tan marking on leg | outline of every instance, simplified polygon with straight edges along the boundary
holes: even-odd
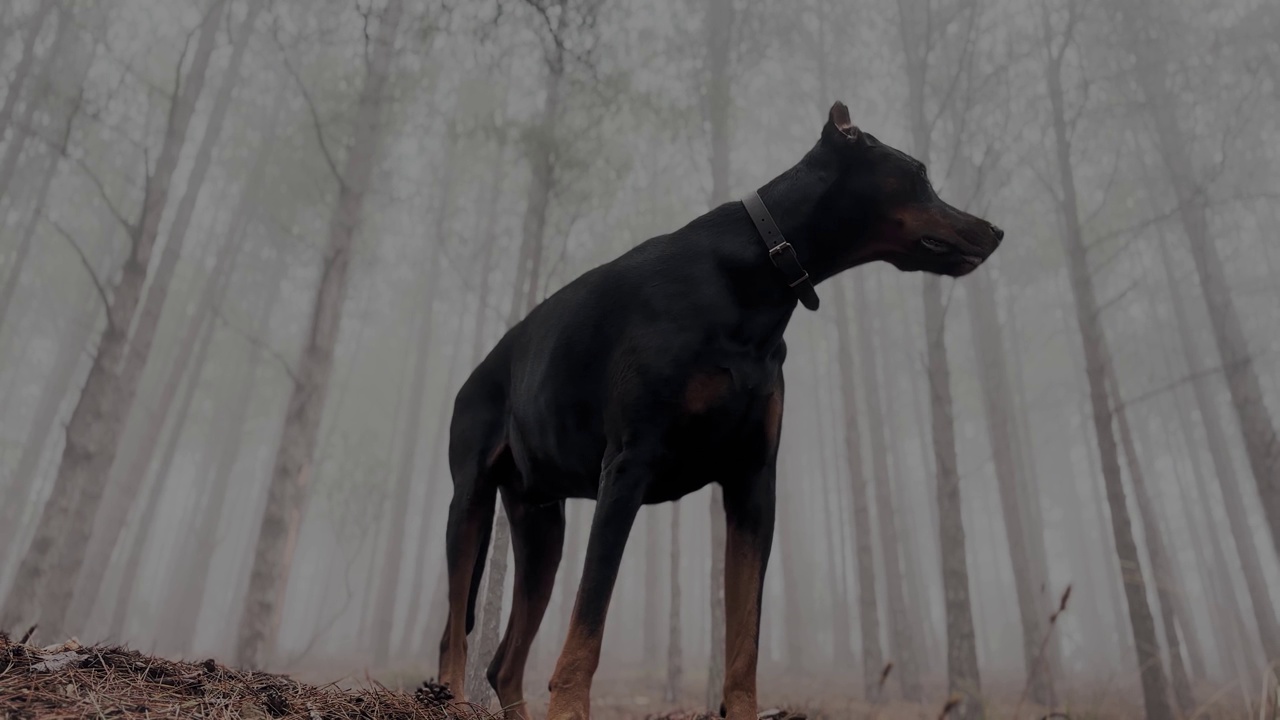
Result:
[[[588,720],[590,707],[589,695],[592,679],[599,662],[602,638],[599,633],[593,634],[587,632],[577,618],[576,613],[570,624],[569,634],[558,660],[549,687],[551,694],[547,716],[548,720]]]
[[[440,683],[450,688],[457,702],[465,702],[465,673],[467,650],[466,627],[466,614],[475,559],[478,550],[480,529],[472,522],[465,528],[459,553],[460,560],[449,576],[449,613],[441,645],[440,670]]]
[[[561,556],[564,531],[563,514],[558,525],[543,523],[533,528],[521,527],[519,513],[511,511],[508,504],[508,517],[513,519],[516,570],[512,609],[507,630],[495,655],[496,673],[491,676],[500,707],[506,709],[506,720],[532,720],[524,701],[523,682],[528,656],[549,602]],[[527,537],[530,532],[538,533],[537,537]],[[537,563],[530,567],[522,567],[529,563]]]
[[[753,720],[757,715],[757,691],[756,678],[758,655],[760,614],[760,595],[763,579],[763,563],[757,538],[731,523],[727,527],[725,577],[726,637],[724,700],[727,720]]]

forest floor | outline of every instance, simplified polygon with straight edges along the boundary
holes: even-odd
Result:
[[[232,669],[211,659],[200,662],[171,661],[116,646],[82,646],[74,640],[47,648],[16,641],[0,633],[0,720],[68,720],[72,718],[109,718],[163,720],[174,718],[322,719],[401,720],[492,720],[493,716],[479,707],[450,703],[442,687],[404,678],[344,678],[338,682],[307,683],[286,675]],[[761,720],[832,720],[850,718],[885,720],[932,720],[941,716],[943,704],[891,703],[875,706],[830,694],[830,683],[787,682],[788,687],[770,688],[768,677],[762,677],[762,697],[771,696],[787,709],[761,712]],[[711,720],[704,714],[658,710],[660,703],[638,684],[605,682],[593,689],[593,717],[599,720]],[[1095,696],[1094,701],[1057,714],[1010,702],[988,706],[989,718],[1069,718],[1073,720],[1115,720],[1142,716],[1133,696],[1103,700]],[[1271,717],[1272,708],[1250,708],[1213,692],[1195,717],[1223,719]],[[530,708],[537,718],[545,712],[545,697],[530,696]]]

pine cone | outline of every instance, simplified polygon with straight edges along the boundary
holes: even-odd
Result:
[[[448,687],[438,683],[432,679],[423,682],[421,686],[414,693],[415,699],[420,703],[428,707],[443,707],[452,701],[455,697]]]

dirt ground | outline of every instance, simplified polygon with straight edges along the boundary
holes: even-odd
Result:
[[[490,720],[493,716],[479,707],[453,704],[443,688],[422,682],[421,675],[412,669],[355,677],[313,669],[298,672],[309,683],[286,675],[234,670],[211,659],[200,662],[169,661],[119,647],[84,647],[74,641],[40,648],[0,634],[0,720],[68,720],[72,718],[112,718],[162,720],[173,718],[195,718],[415,720]],[[893,702],[872,706],[841,694],[839,681],[814,676],[786,679],[768,671],[761,676],[762,720],[833,720],[851,718],[874,720],[932,720],[940,717],[946,700],[920,704]],[[711,720],[700,712],[667,709],[656,680],[602,676],[593,687],[594,720]],[[1055,713],[1016,702],[1017,691],[993,690],[1010,701],[992,701],[987,718],[1107,720],[1142,717],[1136,695],[1121,688],[1084,694]],[[1211,719],[1277,718],[1274,704],[1244,697],[1238,690],[1204,688],[1203,703],[1193,717]],[[691,677],[678,704],[695,708],[700,682]],[[545,712],[546,693],[530,692],[529,702],[535,718]]]

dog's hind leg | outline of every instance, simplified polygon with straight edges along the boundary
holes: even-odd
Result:
[[[562,552],[565,529],[564,501],[538,506],[524,503],[504,490],[503,501],[511,526],[515,565],[513,605],[505,634],[488,669],[487,677],[509,719],[529,720],[530,714],[524,704],[523,687],[524,671],[531,647],[549,602]]]
[[[474,624],[475,604],[484,567],[493,524],[499,475],[503,464],[497,459],[506,449],[500,446],[484,463],[453,463],[454,493],[450,505],[446,533],[446,555],[448,590],[448,616],[440,646],[440,681],[452,691],[457,701],[465,701],[465,673],[467,646],[466,638]]]

